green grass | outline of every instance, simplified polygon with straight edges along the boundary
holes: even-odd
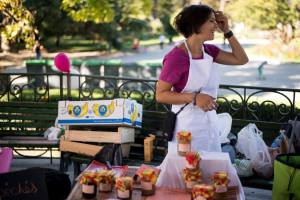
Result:
[[[52,52],[60,51],[75,52],[94,51],[101,51],[105,50],[109,47],[108,46],[106,42],[101,42],[93,40],[85,39],[81,37],[80,37],[63,36],[60,41],[60,46],[56,48],[55,42],[55,38],[48,38],[43,44],[47,50],[47,51]]]

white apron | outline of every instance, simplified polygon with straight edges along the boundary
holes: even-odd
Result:
[[[176,125],[175,127],[173,140],[168,143],[168,153],[177,153],[177,144],[176,135],[179,131],[186,130],[191,132],[192,136],[192,151],[210,151],[221,152],[221,144],[219,138],[219,132],[217,124],[217,115],[215,110],[206,112],[190,103],[177,115]],[[189,57],[190,64],[189,69],[189,74],[187,82],[185,88],[181,91],[189,93],[199,91],[201,88],[201,93],[205,93],[215,98],[217,97],[217,92],[219,85],[219,75],[215,65],[213,63],[213,58],[208,54],[204,51],[204,47],[202,45],[203,59],[193,59],[190,51],[186,43],[186,40],[183,41],[187,49]],[[184,104],[180,105],[172,105],[172,111],[177,112]]]

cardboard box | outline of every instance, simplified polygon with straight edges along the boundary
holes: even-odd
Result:
[[[126,99],[118,98],[120,99],[106,100],[80,101],[59,101],[58,108],[58,124],[65,125],[126,125],[136,127],[141,127],[142,123],[142,105],[138,103],[134,100]]]

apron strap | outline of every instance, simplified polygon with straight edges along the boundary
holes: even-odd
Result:
[[[186,41],[188,40],[184,40],[184,43],[186,48],[188,52],[189,58],[192,59],[192,55],[189,49]]]
[[[189,58],[192,59],[192,55],[189,49],[187,44],[187,40],[186,39],[183,41],[188,52]],[[201,48],[202,50],[203,58],[205,58],[205,60],[208,56],[205,51],[204,46],[203,44]]]
[[[179,109],[180,110],[175,113],[177,117],[177,115],[190,103],[187,103]]]

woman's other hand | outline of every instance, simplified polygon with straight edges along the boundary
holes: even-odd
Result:
[[[215,98],[212,97],[206,94],[200,93],[198,95],[197,93],[196,100],[196,106],[198,106],[200,108],[205,112],[213,110],[216,110],[217,106],[217,103],[215,102]]]
[[[216,21],[218,25],[218,27],[223,33],[227,33],[229,30],[228,20],[227,15],[226,17],[222,11],[216,11],[214,12],[216,20]]]

